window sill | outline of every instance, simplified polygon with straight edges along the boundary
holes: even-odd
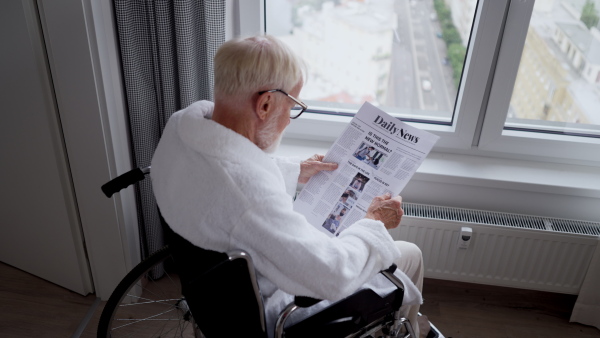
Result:
[[[600,222],[600,171],[597,167],[518,160],[436,152],[431,152],[402,193],[404,200],[419,203],[524,214]],[[326,154],[333,141],[295,139],[288,136],[283,139],[277,155],[307,158],[316,153]]]
[[[285,137],[296,139],[308,139],[312,140],[333,143],[348,125],[353,117],[313,113],[304,113],[299,119],[295,120],[286,128]],[[416,124],[411,122],[407,122],[408,124],[438,135],[446,133],[450,133],[454,132],[454,128],[449,126],[432,124]]]

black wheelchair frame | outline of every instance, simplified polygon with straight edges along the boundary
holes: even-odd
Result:
[[[274,328],[266,328],[264,308],[251,257],[241,250],[223,253],[198,248],[172,231],[161,216],[161,221],[167,245],[141,262],[125,276],[112,293],[102,312],[97,331],[98,338],[123,336],[190,337],[267,337],[268,330],[274,330],[274,337],[415,337],[411,323],[401,315],[399,310],[403,299],[404,285],[394,274],[395,266],[380,272],[398,288],[384,298],[369,289],[363,289],[344,299],[332,304],[321,311],[289,327],[285,325],[291,314],[298,309],[312,306],[322,300],[298,296],[280,314]],[[121,190],[144,179],[151,167],[134,169],[119,176],[102,186],[102,190],[108,198]],[[164,263],[164,276],[157,278],[149,278],[148,271]],[[165,290],[158,291],[163,286]]]

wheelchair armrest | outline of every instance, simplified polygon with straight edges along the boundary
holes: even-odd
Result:
[[[386,272],[393,273],[394,273],[397,268],[397,265],[396,264],[392,264],[389,268],[381,271],[380,273]]]
[[[381,275],[382,274],[392,283],[400,290],[402,290],[403,293],[404,291],[404,285],[402,281],[392,273],[397,269],[397,267],[394,263],[388,269],[380,271]]]
[[[304,296],[295,296],[294,301],[294,303],[297,307],[304,308],[310,307],[322,301],[322,300]]]
[[[300,308],[307,308],[312,306],[322,301],[322,300],[309,297],[305,296],[295,296],[294,301],[290,303],[282,310],[277,319],[275,326],[275,337],[279,338],[283,337],[284,325],[287,320],[293,312]]]
[[[275,337],[278,338],[283,337],[284,327],[285,323],[292,313],[299,308],[305,308],[310,307],[322,301],[321,300],[309,297],[301,296],[295,296],[294,301],[286,306],[277,319],[275,327]],[[403,294],[404,290],[404,286],[401,280],[393,274],[397,267],[394,263],[389,268],[381,271],[379,271],[399,289],[396,292]],[[402,298],[400,298],[400,303],[396,304],[396,309],[400,307]]]

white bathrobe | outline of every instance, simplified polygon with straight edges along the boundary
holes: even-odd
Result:
[[[380,270],[387,268],[401,255],[382,222],[366,219],[360,220],[336,237],[329,237],[307,222],[304,216],[293,211],[291,194],[295,189],[299,173],[299,162],[273,159],[245,137],[209,119],[212,114],[213,102],[200,101],[176,113],[169,119],[152,160],[151,178],[157,203],[166,221],[174,231],[195,245],[203,248],[221,252],[238,249],[248,252],[252,258],[258,273],[258,282],[264,299],[269,335],[273,334],[273,327],[276,317],[286,304],[293,300],[293,294],[335,301],[351,294],[361,287],[371,287],[381,294],[389,292],[395,288],[380,275],[374,278]],[[421,303],[421,294],[405,274],[397,272],[406,287],[404,304]]]

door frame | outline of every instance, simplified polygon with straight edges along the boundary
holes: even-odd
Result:
[[[78,210],[96,295],[103,300],[108,298],[118,283],[140,260],[138,227],[135,197],[132,187],[127,189],[109,199],[100,190],[101,185],[132,168],[132,164],[126,108],[112,7],[112,1],[37,0],[50,69],[71,172]]]

